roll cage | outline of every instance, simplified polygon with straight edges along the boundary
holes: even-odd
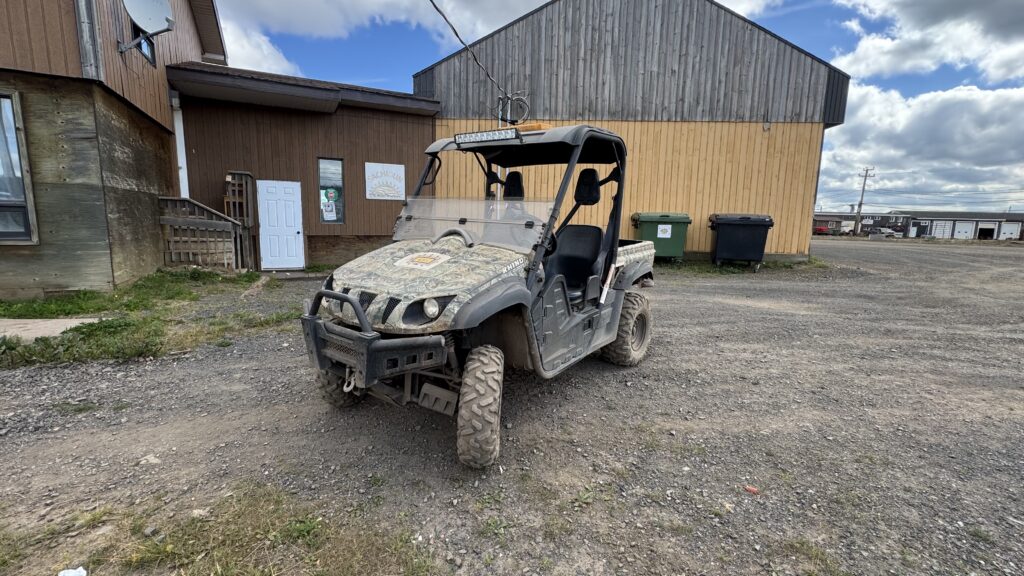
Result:
[[[566,195],[577,165],[615,165],[607,177],[600,181],[599,185],[614,181],[617,185],[602,252],[615,251],[618,245],[626,170],[626,147],[621,137],[609,131],[587,125],[576,125],[535,131],[514,131],[514,137],[491,141],[459,142],[457,137],[438,140],[426,149],[428,159],[413,195],[418,198],[426,186],[432,185],[443,163],[440,156],[442,152],[459,151],[473,154],[486,177],[485,194],[488,198],[496,198],[501,193],[493,189],[494,184],[504,184],[494,170],[494,166],[506,169],[529,166],[550,165],[566,165],[555,199],[554,204],[530,263],[527,285],[535,295],[543,289],[537,281],[538,270],[558,231],[556,227]],[[605,256],[601,277],[606,278],[615,260]],[[569,214],[566,223],[570,220],[580,205],[577,201]]]

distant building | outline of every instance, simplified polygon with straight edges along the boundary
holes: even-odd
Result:
[[[1024,213],[1000,212],[934,211],[907,211],[910,221],[907,231],[907,237],[932,237],[946,239],[981,240],[1022,240],[1022,229],[1024,229]]]
[[[910,216],[903,213],[887,212],[889,213],[865,212],[861,215],[862,230],[868,234],[881,228],[887,228],[899,233],[905,233],[910,222]],[[852,233],[856,219],[856,214],[847,212],[816,212],[814,216],[814,228],[827,227],[831,233],[836,234]]]

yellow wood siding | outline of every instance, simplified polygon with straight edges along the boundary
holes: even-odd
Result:
[[[707,226],[708,216],[714,213],[755,213],[772,215],[776,223],[768,237],[767,252],[775,254],[808,255],[824,125],[815,123],[774,123],[766,130],[763,123],[602,121],[591,124],[616,132],[625,140],[628,152],[626,192],[622,238],[636,237],[636,231],[628,220],[633,212],[686,212],[694,219],[687,236],[687,252],[710,252],[711,234]],[[472,157],[445,156],[445,176],[438,179],[438,194],[448,196],[481,195],[479,169]],[[553,168],[536,172],[524,169],[524,180],[528,198],[551,197],[559,185],[561,173]],[[437,119],[437,138],[496,127],[496,121],[487,119]],[[577,222],[604,226],[610,207],[610,194],[606,194],[599,205],[580,211]],[[573,122],[541,120],[553,125],[565,125]],[[598,168],[603,178],[608,169]]]

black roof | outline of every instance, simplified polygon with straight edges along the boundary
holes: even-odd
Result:
[[[444,138],[436,141],[427,148],[426,154],[437,154],[443,151],[466,151],[479,153],[488,161],[505,168],[536,165],[559,164],[570,162],[572,151],[578,146],[583,145],[578,162],[582,164],[613,164],[619,159],[625,160],[626,150],[621,137],[611,131],[584,124],[580,124],[521,133],[521,139],[457,144],[454,138]]]
[[[432,116],[440,111],[440,105],[438,101],[406,93],[313,79],[282,75],[197,62],[186,62],[166,67],[169,84],[181,93],[189,96],[321,112],[333,112],[341,105],[402,112],[412,114]]]

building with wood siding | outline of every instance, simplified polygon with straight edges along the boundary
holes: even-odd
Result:
[[[166,78],[166,65],[183,61],[225,62],[225,52],[213,0],[170,0],[176,28],[171,32],[155,37],[148,55],[137,49],[119,52],[118,43],[130,43],[137,35],[121,0],[4,0],[0,28],[0,103],[4,144],[0,158],[0,297],[28,297],[79,289],[107,290],[153,271],[164,262],[156,199],[175,192],[173,110]]]
[[[712,213],[757,213],[773,215],[776,225],[769,234],[767,251],[777,257],[804,258],[808,255],[824,131],[844,121],[849,76],[831,65],[718,4],[708,0],[633,0],[554,0],[470,45],[483,64],[506,90],[527,92],[531,119],[558,125],[585,122],[608,128],[624,137],[629,151],[625,212],[685,212],[695,218],[687,237],[688,251],[708,252],[712,243],[706,220]],[[436,126],[438,137],[494,127],[498,92],[464,49],[415,74],[414,94],[439,100],[442,108]],[[526,182],[526,190],[558,187],[553,173],[543,181]],[[448,193],[460,194],[460,182],[441,183]],[[623,238],[636,234],[625,218]],[[592,224],[603,225],[602,210],[596,210]]]

